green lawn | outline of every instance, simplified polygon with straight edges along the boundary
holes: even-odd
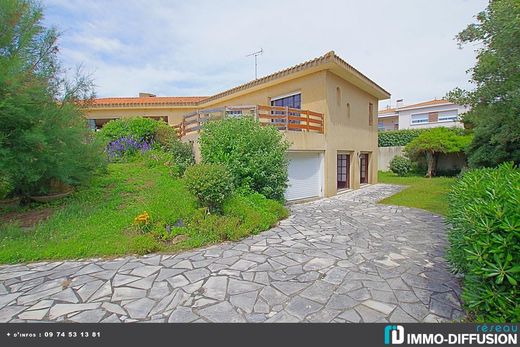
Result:
[[[80,189],[73,196],[53,205],[54,213],[46,220],[31,228],[22,228],[16,223],[0,223],[0,263],[9,263],[53,259],[71,259],[101,256],[115,256],[127,254],[141,254],[160,251],[174,251],[196,247],[229,239],[236,239],[268,228],[287,215],[285,208],[279,203],[266,199],[259,195],[249,197],[235,196],[225,207],[224,216],[206,215],[203,210],[198,208],[195,198],[187,191],[182,180],[171,176],[167,167],[160,165],[152,167],[142,160],[130,163],[109,164],[107,173],[98,175],[87,188]],[[153,232],[144,233],[136,228],[134,218],[145,211],[150,214]],[[50,205],[40,205],[36,210],[46,209]],[[160,237],[160,232],[167,236],[165,240]]]
[[[447,196],[451,186],[456,180],[452,177],[439,177],[429,178],[418,176],[399,177],[393,173],[380,171],[378,177],[379,182],[393,184],[404,185],[409,186],[402,191],[392,196],[380,201],[380,203],[394,205],[413,207],[427,210],[440,215],[445,215],[448,209]]]

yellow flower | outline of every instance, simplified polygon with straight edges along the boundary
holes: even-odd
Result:
[[[144,211],[144,213],[140,214],[136,217],[135,216],[134,222],[138,224],[141,222],[147,223],[150,219],[150,214],[149,216],[148,212]]]

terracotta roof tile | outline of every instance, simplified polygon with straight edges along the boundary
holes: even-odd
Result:
[[[396,112],[396,108],[384,108],[386,109],[379,110],[378,113],[379,114],[395,113]]]
[[[101,98],[97,98],[92,101],[92,106],[117,105],[148,105],[152,104],[155,105],[162,104],[166,105],[171,104],[194,104],[207,98],[208,97],[202,96],[197,96],[195,97],[121,97]]]
[[[404,106],[399,108],[399,110],[406,109],[422,107],[439,105],[443,104],[447,104],[451,103],[447,100],[443,99],[436,99],[428,101],[427,101],[409,105]]]

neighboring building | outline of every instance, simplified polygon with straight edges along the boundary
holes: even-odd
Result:
[[[380,131],[394,130],[399,129],[416,129],[437,127],[441,126],[448,127],[463,127],[463,123],[460,120],[460,115],[468,111],[467,107],[455,104],[443,99],[433,100],[405,106],[399,104],[394,108],[389,108],[378,111],[378,127]]]
[[[157,97],[150,95],[142,95],[138,98],[114,98],[96,99],[86,110],[86,116],[97,128],[110,119],[133,116],[167,118],[169,123],[176,126],[183,141],[193,141],[197,152],[198,131],[203,122],[211,118],[252,114],[265,124],[276,125],[292,144],[289,150],[289,187],[286,193],[287,200],[295,200],[334,195],[341,190],[359,188],[362,184],[377,183],[377,155],[378,151],[376,114],[379,100],[389,99],[390,94],[332,52],[323,56],[272,74],[209,97]]]
[[[379,111],[378,116],[378,130],[380,131],[399,130],[399,114],[396,110],[396,108],[387,108]]]

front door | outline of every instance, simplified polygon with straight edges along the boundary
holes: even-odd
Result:
[[[337,189],[346,189],[350,188],[350,174],[349,176],[350,170],[350,155],[346,154],[337,154]]]
[[[360,183],[363,184],[367,184],[368,182],[368,153],[363,153],[361,154],[360,155]]]

